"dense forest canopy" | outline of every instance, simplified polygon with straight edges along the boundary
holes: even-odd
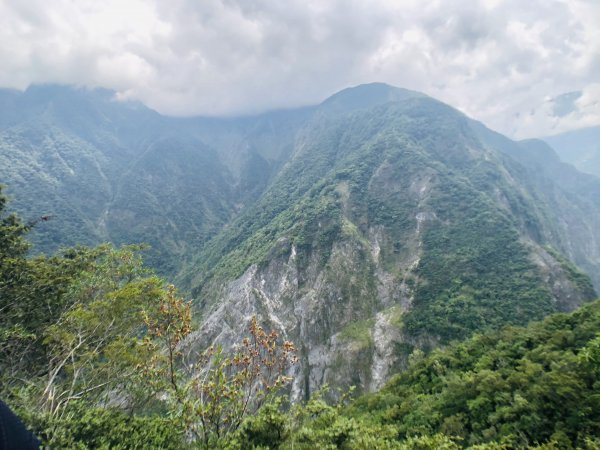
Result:
[[[334,405],[324,401],[320,390],[308,402],[290,405],[278,393],[288,383],[287,368],[295,362],[295,347],[253,321],[237,352],[229,354],[215,347],[194,355],[185,352],[185,339],[193,330],[190,305],[177,296],[175,290],[142,265],[138,247],[67,248],[55,256],[28,256],[26,235],[33,224],[24,224],[17,216],[6,213],[6,198],[0,194],[0,394],[41,438],[56,448],[387,448],[410,449],[459,448],[498,449],[519,447],[599,449],[600,438],[600,302],[592,303],[571,314],[558,314],[524,328],[509,327],[495,333],[479,335],[428,355],[417,349],[411,354],[409,368],[389,382],[381,391],[353,400],[350,390]],[[192,373],[204,373],[199,380]]]

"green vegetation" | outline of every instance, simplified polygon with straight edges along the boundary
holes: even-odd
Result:
[[[369,320],[358,321],[352,322],[342,329],[340,333],[340,338],[350,340],[357,343],[363,347],[367,348],[373,345],[371,331],[374,323],[374,319],[367,319]]]
[[[183,437],[181,428],[177,422],[163,415],[153,414],[146,415],[134,414],[118,408],[102,408],[91,406],[87,404],[72,404],[66,413],[59,418],[52,418],[31,412],[22,407],[18,410],[21,414],[23,419],[44,443],[52,443],[52,448],[84,450],[88,449],[141,450],[151,448],[167,450],[177,450],[189,448]]]
[[[182,350],[183,340],[192,333],[191,305],[177,297],[175,287],[167,285],[142,265],[138,247],[129,246],[118,249],[105,245],[92,249],[76,248],[52,258],[40,257],[26,258],[28,244],[24,237],[29,228],[16,217],[5,213],[6,200],[0,191],[0,392],[0,396],[11,404],[41,438],[56,448],[187,448],[186,435],[194,438],[194,447],[212,448],[225,442],[241,425],[247,416],[253,414],[287,384],[286,370],[296,361],[294,344],[280,341],[277,332],[267,333],[252,319],[248,337],[243,339],[239,348],[229,354],[217,348]]]
[[[349,414],[353,417],[370,417],[374,424],[397,426],[398,437],[420,434],[442,433],[459,438],[459,442],[470,445],[497,441],[515,448],[555,440],[558,448],[569,448],[573,444],[586,448],[586,439],[600,436],[600,384],[597,354],[600,325],[600,302],[596,302],[570,314],[557,314],[526,328],[509,327],[493,334],[479,335],[443,350],[437,350],[425,358],[415,354],[409,369],[392,380],[381,392],[361,398],[352,407]]]
[[[448,177],[442,177],[429,201],[439,220],[426,228],[423,239],[424,252],[417,273],[423,280],[416,289],[414,307],[406,318],[406,326],[412,333],[439,336],[442,342],[463,338],[475,331],[496,328],[507,323],[524,324],[531,320],[540,319],[554,311],[550,293],[536,267],[529,258],[529,251],[519,240],[519,234],[506,215],[495,207],[467,181]]]
[[[66,250],[56,257],[26,257],[28,244],[24,237],[29,228],[15,216],[5,214],[6,199],[0,194],[0,290],[2,294],[0,332],[0,393],[43,440],[58,448],[233,448],[459,449],[464,447],[494,449],[521,447],[597,449],[600,445],[600,301],[569,314],[558,314],[524,328],[507,328],[492,334],[479,335],[426,356],[418,349],[410,356],[410,368],[397,376],[379,392],[351,401],[345,396],[335,405],[327,404],[318,392],[305,404],[286,406],[283,398],[272,395],[289,380],[284,374],[296,350],[291,343],[279,344],[277,333],[267,333],[253,320],[249,339],[244,339],[238,352],[230,356],[213,347],[198,354],[181,351],[180,345],[192,329],[190,304],[177,297],[175,291],[143,267],[136,247]],[[343,334],[351,339],[368,339],[370,322],[349,325]],[[190,373],[202,373],[202,377],[190,377]]]
[[[123,144],[118,136],[113,136],[102,144],[90,143],[91,137],[85,133],[62,128],[48,118],[33,130],[23,126],[0,131],[0,177],[10,184],[11,193],[17,197],[12,207],[25,217],[34,218],[36,214],[48,214],[52,219],[31,231],[36,252],[54,253],[60,246],[95,245],[106,240],[116,244],[145,242],[152,246],[145,251],[148,261],[159,273],[174,275],[180,267],[180,258],[185,249],[199,249],[230,217],[234,210],[231,189],[224,178],[226,171],[211,150],[203,148],[202,144],[175,139],[159,140],[138,150],[139,155],[115,154]],[[165,153],[169,153],[169,162],[164,161]]]

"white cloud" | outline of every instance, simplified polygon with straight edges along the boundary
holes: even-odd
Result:
[[[600,38],[600,3],[593,0],[486,0],[424,1],[410,0],[214,0],[105,0],[101,2],[88,0],[0,0],[0,86],[24,88],[31,83],[50,82],[100,86],[118,90],[120,97],[138,99],[166,114],[237,114],[314,103],[347,86],[372,81],[380,81],[425,92],[459,108],[492,127],[515,137],[525,137],[548,134],[599,122]],[[550,99],[572,91],[582,91],[575,112],[556,118]]]

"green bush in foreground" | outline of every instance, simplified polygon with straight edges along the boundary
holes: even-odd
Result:
[[[112,449],[116,450],[135,449],[145,449],[182,450],[191,447],[185,440],[182,427],[176,421],[164,416],[149,416],[131,415],[117,409],[94,408],[87,405],[71,406],[69,413],[59,419],[44,415],[32,415],[22,417],[29,423],[36,435],[56,449]]]

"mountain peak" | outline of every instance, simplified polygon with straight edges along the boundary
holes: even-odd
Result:
[[[396,87],[380,82],[374,82],[344,89],[328,98],[321,104],[321,108],[324,108],[329,111],[346,112],[368,108],[385,103],[405,100],[411,98],[419,98],[426,97],[424,94],[406,89]]]

